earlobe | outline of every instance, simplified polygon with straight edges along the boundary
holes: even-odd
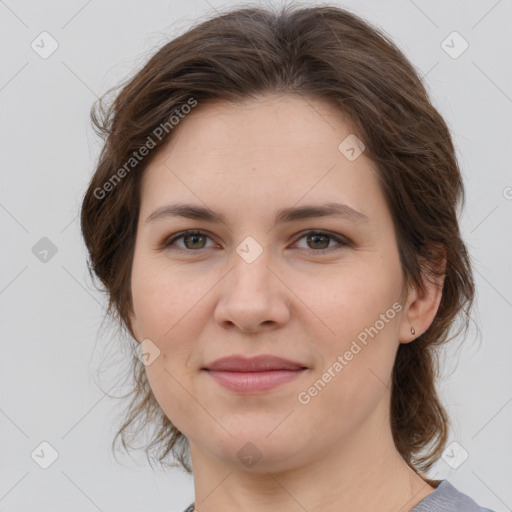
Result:
[[[410,293],[404,309],[404,313],[400,330],[400,343],[409,343],[415,340],[425,332],[431,325],[438,311],[441,300],[444,283],[446,263],[444,255],[438,267],[438,272],[435,276],[431,275],[427,278],[423,273],[423,290],[418,286],[413,289]]]
[[[416,329],[415,325],[417,325],[417,317],[414,313],[415,308],[417,308],[417,296],[416,289],[411,290],[404,306],[400,329],[399,341],[404,344],[414,341],[421,333],[421,331]]]

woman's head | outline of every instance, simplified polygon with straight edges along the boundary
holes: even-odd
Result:
[[[287,8],[278,13],[248,8],[205,22],[162,47],[123,89],[108,109],[92,119],[107,141],[82,206],[82,230],[93,270],[109,292],[110,310],[139,342],[148,338],[161,353],[148,367],[134,358],[135,393],[121,436],[140,415],[158,424],[153,443],[162,458],[171,450],[186,467],[186,434],[196,449],[229,459],[249,441],[262,453],[261,467],[286,467],[330,452],[329,445],[364,436],[388,422],[398,452],[410,466],[425,470],[438,457],[446,439],[447,418],[435,390],[435,349],[449,338],[451,324],[462,309],[467,314],[474,294],[469,260],[458,229],[457,210],[463,200],[463,187],[448,128],[430,101],[414,69],[390,40],[355,16],[335,7]],[[235,354],[272,354],[301,362],[307,369],[301,376],[264,394],[240,395],[222,387],[201,369],[217,358]],[[298,208],[342,204],[337,215],[323,216]],[[195,236],[170,239],[188,229],[200,231]],[[179,215],[164,214],[168,205],[180,205]]]

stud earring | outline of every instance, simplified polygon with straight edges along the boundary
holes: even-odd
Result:
[[[415,335],[415,329],[413,328],[411,328],[411,334],[414,335]]]

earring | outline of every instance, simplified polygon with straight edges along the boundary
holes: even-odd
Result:
[[[415,335],[415,329],[413,328],[411,328],[411,334],[414,335]]]

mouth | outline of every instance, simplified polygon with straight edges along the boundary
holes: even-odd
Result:
[[[251,358],[247,358],[243,356],[231,356],[217,360],[201,369],[223,387],[239,393],[250,394],[264,392],[291,381],[304,374],[309,368],[301,363],[270,355],[262,355]]]
[[[297,370],[307,368],[304,364],[294,361],[271,355],[263,355],[252,357],[247,357],[240,355],[229,356],[217,360],[205,366],[202,369],[214,371],[249,372],[258,372],[284,370]]]

